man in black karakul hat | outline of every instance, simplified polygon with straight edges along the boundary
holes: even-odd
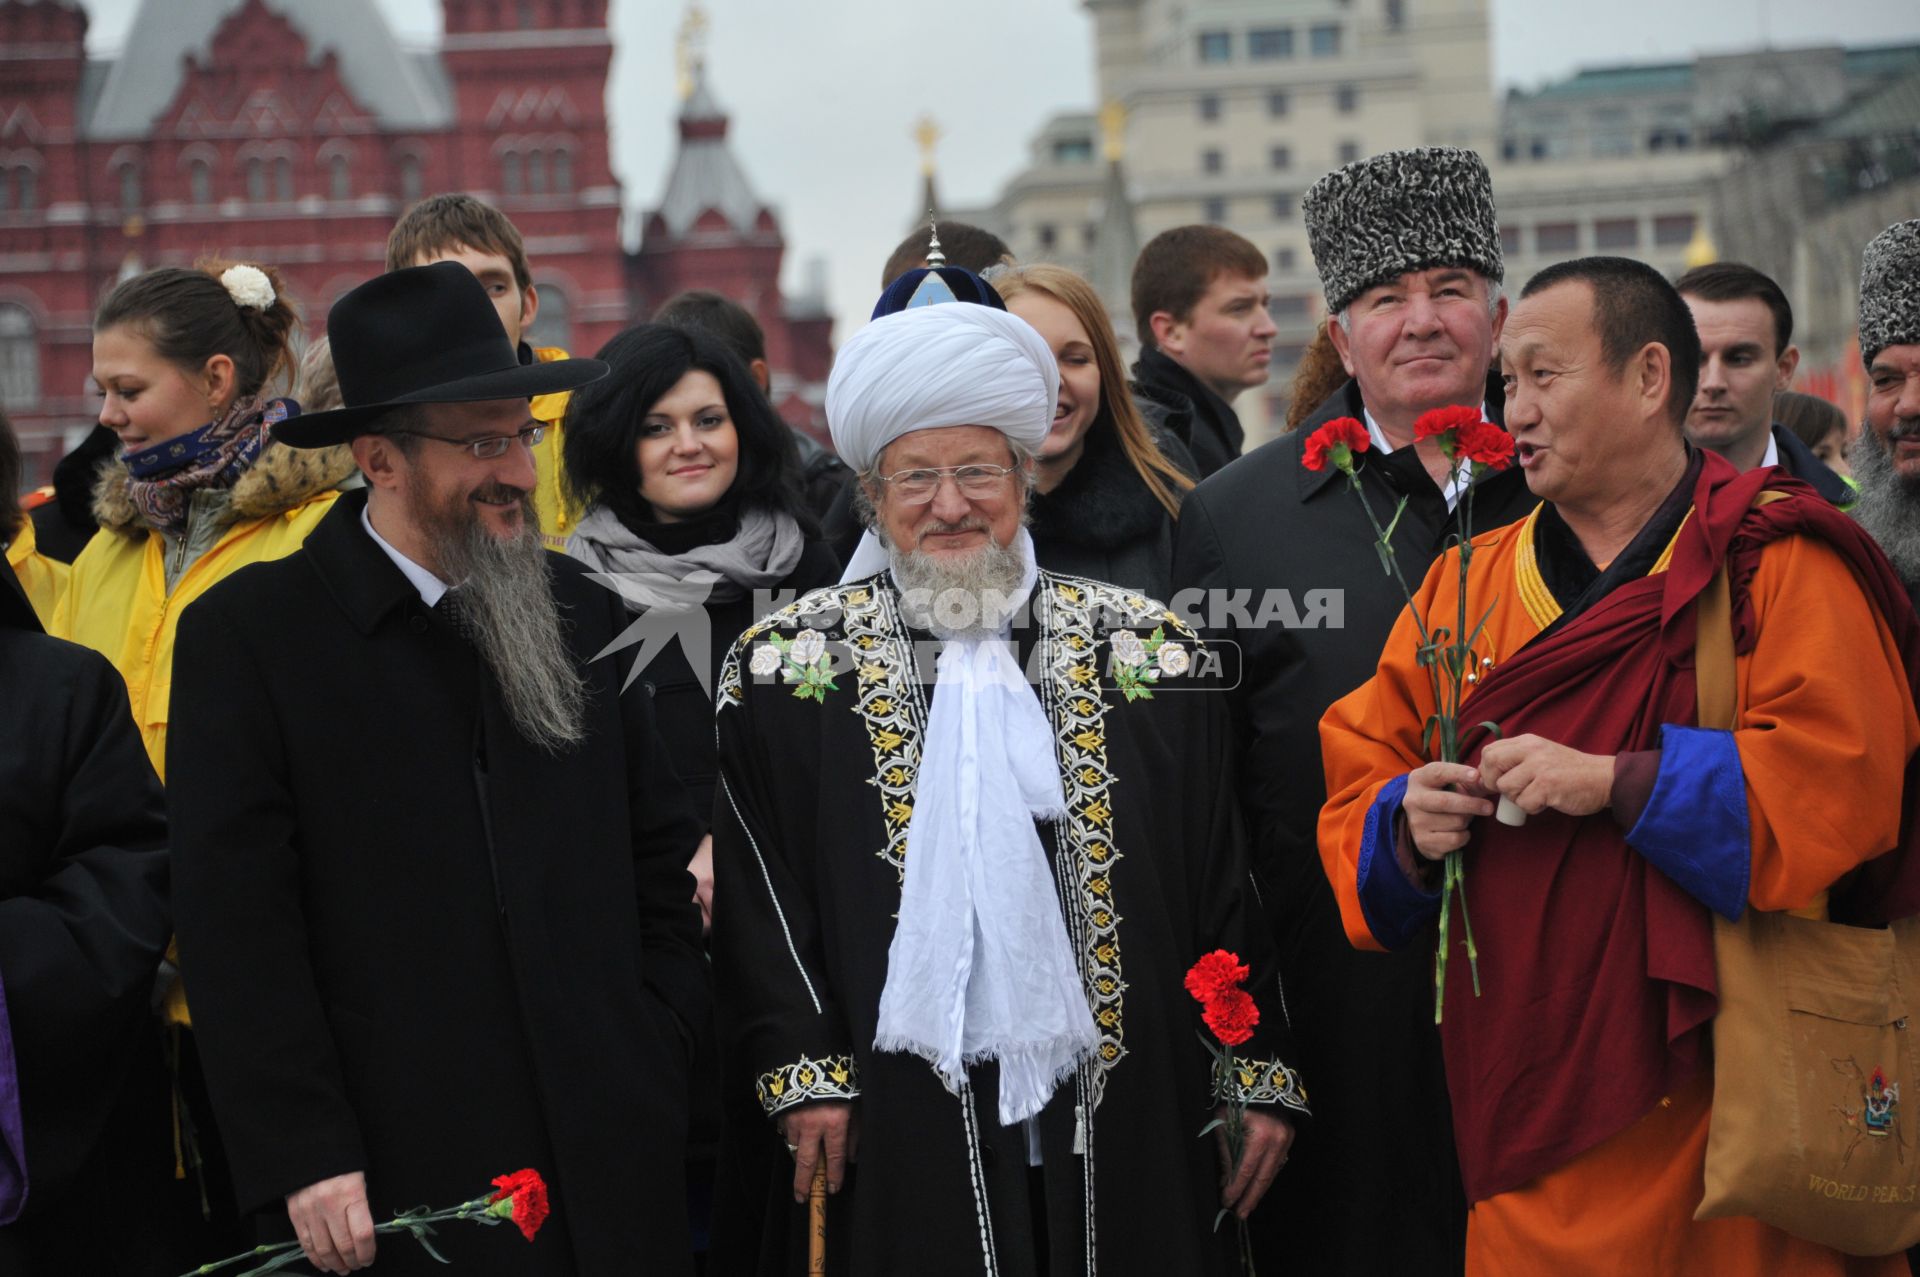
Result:
[[[1174,568],[1177,608],[1198,597],[1210,638],[1245,661],[1232,697],[1242,745],[1242,795],[1266,876],[1304,1074],[1313,1079],[1317,1136],[1303,1145],[1255,1227],[1274,1230],[1296,1267],[1318,1273],[1452,1274],[1463,1266],[1465,1218],[1433,1013],[1432,944],[1411,944],[1395,954],[1359,953],[1348,943],[1316,849],[1315,816],[1325,796],[1317,723],[1328,706],[1370,678],[1405,596],[1382,568],[1368,518],[1337,470],[1303,467],[1304,440],[1328,420],[1355,417],[1372,438],[1359,479],[1383,519],[1405,501],[1392,535],[1396,560],[1409,581],[1419,582],[1454,530],[1455,499],[1437,443],[1413,440],[1414,422],[1426,410],[1461,404],[1500,422],[1502,391],[1490,368],[1505,315],[1501,247],[1488,171],[1473,151],[1419,147],[1373,156],[1324,175],[1302,204],[1329,316],[1328,333],[1350,377],[1291,434],[1233,463],[1195,488],[1181,511]],[[1473,499],[1476,532],[1522,517],[1534,503],[1517,468],[1482,482]],[[1379,1228],[1376,1203],[1393,1201],[1395,1227]],[[1244,608],[1216,606],[1239,592]]]
[[[175,906],[210,1090],[240,1202],[283,1238],[288,1217],[310,1260],[326,1272],[350,1272],[374,1261],[373,1223],[419,1205],[450,1206],[487,1192],[491,1177],[533,1167],[551,1186],[553,1219],[532,1244],[470,1226],[443,1226],[433,1242],[464,1273],[585,1273],[686,1270],[690,1250],[681,1182],[689,1043],[707,1013],[707,981],[688,863],[702,832],[658,742],[647,697],[619,697],[624,672],[601,655],[626,624],[619,596],[590,583],[577,563],[543,550],[530,499],[539,433],[527,397],[584,385],[607,371],[591,359],[522,366],[478,280],[456,263],[392,271],[346,294],[328,317],[344,408],[288,420],[279,437],[298,448],[350,443],[368,487],[343,497],[296,555],[241,571],[195,603],[180,621],[168,763],[176,837]],[[440,1272],[423,1248],[400,1236],[380,1243],[379,1273]]]

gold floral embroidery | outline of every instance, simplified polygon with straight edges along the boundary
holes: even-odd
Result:
[[[769,1118],[795,1105],[818,1100],[850,1100],[858,1097],[857,1068],[851,1055],[830,1055],[817,1060],[803,1055],[799,1060],[762,1073],[756,1081],[758,1098]]]
[[[1279,1061],[1253,1060],[1235,1057],[1233,1061],[1232,1091],[1242,1102],[1250,1104],[1276,1104],[1305,1113],[1310,1112],[1307,1092],[1296,1071]],[[1216,1060],[1214,1067],[1215,1086],[1213,1093],[1217,1095],[1221,1092],[1221,1062]]]
[[[846,597],[843,621],[847,640],[864,654],[854,709],[865,725],[873,751],[877,774],[869,781],[880,790],[887,842],[878,855],[890,864],[903,882],[907,835],[920,756],[923,723],[917,696],[908,678],[912,671],[912,655],[897,638],[899,632],[886,601],[863,588]]]

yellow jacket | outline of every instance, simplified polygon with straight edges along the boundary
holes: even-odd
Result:
[[[5,547],[7,562],[17,576],[43,627],[50,627],[59,601],[67,585],[71,566],[37,553],[35,528],[30,518],[23,517],[20,527],[13,540]]]
[[[218,582],[247,564],[277,559],[297,550],[337,496],[338,485],[355,471],[347,448],[305,451],[271,443],[211,516],[210,525],[190,526],[185,536],[171,545],[142,522],[128,498],[124,466],[108,467],[96,491],[95,512],[102,526],[73,563],[68,587],[55,611],[50,633],[102,652],[127,681],[135,720],[156,772],[164,779],[166,738],[175,634],[180,612]],[[177,577],[168,589],[169,566]]]
[[[534,397],[531,402],[531,416],[550,427],[541,443],[533,449],[536,472],[535,508],[543,537],[548,548],[564,552],[566,542],[580,514],[567,499],[563,486],[562,425],[570,393],[563,391]],[[569,359],[568,351],[556,347],[531,347],[534,358],[543,363]]]

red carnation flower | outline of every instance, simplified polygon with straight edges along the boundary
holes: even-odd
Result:
[[[510,1199],[512,1221],[520,1230],[527,1241],[531,1242],[549,1215],[548,1189],[541,1175],[533,1169],[525,1169],[514,1173],[494,1178],[491,1182],[497,1190],[491,1200],[497,1203]]]
[[[1238,991],[1241,982],[1249,977],[1251,968],[1242,964],[1236,954],[1223,950],[1217,950],[1200,958],[1185,976],[1184,986],[1195,999],[1203,1004],[1208,1004],[1225,994]]]
[[[1207,1026],[1222,1043],[1230,1047],[1241,1045],[1251,1038],[1253,1029],[1259,1022],[1259,1013],[1253,997],[1242,989],[1230,989],[1207,1003],[1203,1011],[1203,1019]]]
[[[1513,461],[1515,450],[1514,440],[1508,432],[1493,423],[1482,421],[1462,429],[1459,438],[1459,449],[1466,458],[1475,463],[1488,466],[1496,470],[1503,470]]]
[[[1430,410],[1420,415],[1415,421],[1414,436],[1416,440],[1439,436],[1483,422],[1480,407],[1450,406]]]
[[[1316,472],[1324,469],[1329,460],[1341,471],[1351,474],[1354,454],[1370,450],[1371,442],[1367,429],[1358,419],[1344,416],[1327,423],[1309,435],[1304,445],[1303,466]]]

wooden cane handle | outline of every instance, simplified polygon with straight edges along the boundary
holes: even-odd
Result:
[[[827,1189],[826,1167],[823,1160],[816,1168],[810,1188],[808,1200],[809,1212],[809,1277],[823,1277],[826,1272],[826,1211]]]

